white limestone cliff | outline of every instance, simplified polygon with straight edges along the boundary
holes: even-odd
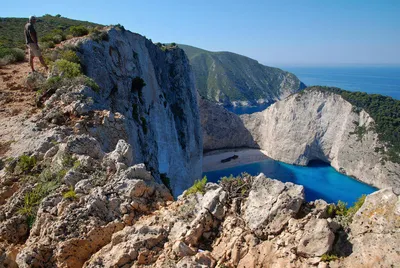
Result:
[[[250,131],[255,142],[272,158],[292,164],[301,165],[306,165],[313,160],[321,160],[330,164],[339,171],[378,188],[392,187],[396,192],[400,192],[400,165],[389,161],[382,161],[384,156],[374,149],[382,145],[378,138],[378,134],[373,130],[374,120],[363,110],[357,113],[353,106],[339,95],[332,93],[315,90],[306,90],[274,104],[262,112],[249,115],[242,115],[241,118],[246,128]],[[357,135],[357,128],[366,129],[364,134],[362,130]]]

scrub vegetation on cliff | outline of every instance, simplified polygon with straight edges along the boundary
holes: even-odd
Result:
[[[369,94],[362,92],[352,92],[333,87],[327,87],[317,86],[315,87],[311,87],[305,90],[315,90],[332,92],[341,96],[355,107],[355,111],[359,111],[363,108],[375,121],[375,131],[378,133],[380,141],[384,143],[387,148],[382,148],[378,147],[374,150],[383,152],[388,157],[383,160],[389,160],[396,163],[400,163],[400,101],[389,97],[376,94]],[[359,136],[360,131],[357,132]]]
[[[85,21],[82,21],[65,18],[59,15],[54,16],[47,14],[45,16],[39,17],[35,26],[40,41],[54,41],[55,35],[59,35],[61,40],[63,36],[70,34],[75,36],[77,33],[81,33],[83,28],[94,28],[102,25]],[[0,22],[0,47],[2,46],[10,48],[25,48],[25,42],[23,33],[24,25],[28,22],[28,18],[2,18]]]

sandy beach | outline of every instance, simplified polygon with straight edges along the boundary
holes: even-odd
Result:
[[[255,149],[232,149],[230,150],[219,150],[208,152],[203,155],[203,172],[207,172],[211,171],[224,169],[228,168],[242,165],[262,161],[268,159],[270,159],[263,150]],[[225,163],[221,163],[221,160],[232,156],[237,154],[238,158]]]

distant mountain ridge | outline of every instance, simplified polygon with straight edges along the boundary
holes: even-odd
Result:
[[[228,105],[252,105],[257,103],[272,102],[282,99],[306,87],[294,74],[275,68],[262,65],[255,60],[241,55],[229,52],[213,52],[191,46],[179,44],[179,47],[183,49],[189,58],[195,77],[196,88],[201,96],[209,100],[214,101]]]

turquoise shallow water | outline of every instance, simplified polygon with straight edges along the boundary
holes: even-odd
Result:
[[[238,176],[244,171],[252,175],[257,175],[262,172],[268,177],[279,180],[283,182],[292,182],[296,184],[303,185],[305,189],[306,201],[312,201],[319,199],[323,199],[328,202],[332,202],[336,203],[339,199],[345,202],[350,206],[363,194],[369,194],[377,190],[377,189],[366,184],[360,182],[338,172],[329,165],[320,163],[315,163],[307,167],[296,166],[287,164],[270,159],[264,161],[235,167],[231,168],[203,173],[207,177],[209,182],[218,182],[221,177],[231,175]]]

